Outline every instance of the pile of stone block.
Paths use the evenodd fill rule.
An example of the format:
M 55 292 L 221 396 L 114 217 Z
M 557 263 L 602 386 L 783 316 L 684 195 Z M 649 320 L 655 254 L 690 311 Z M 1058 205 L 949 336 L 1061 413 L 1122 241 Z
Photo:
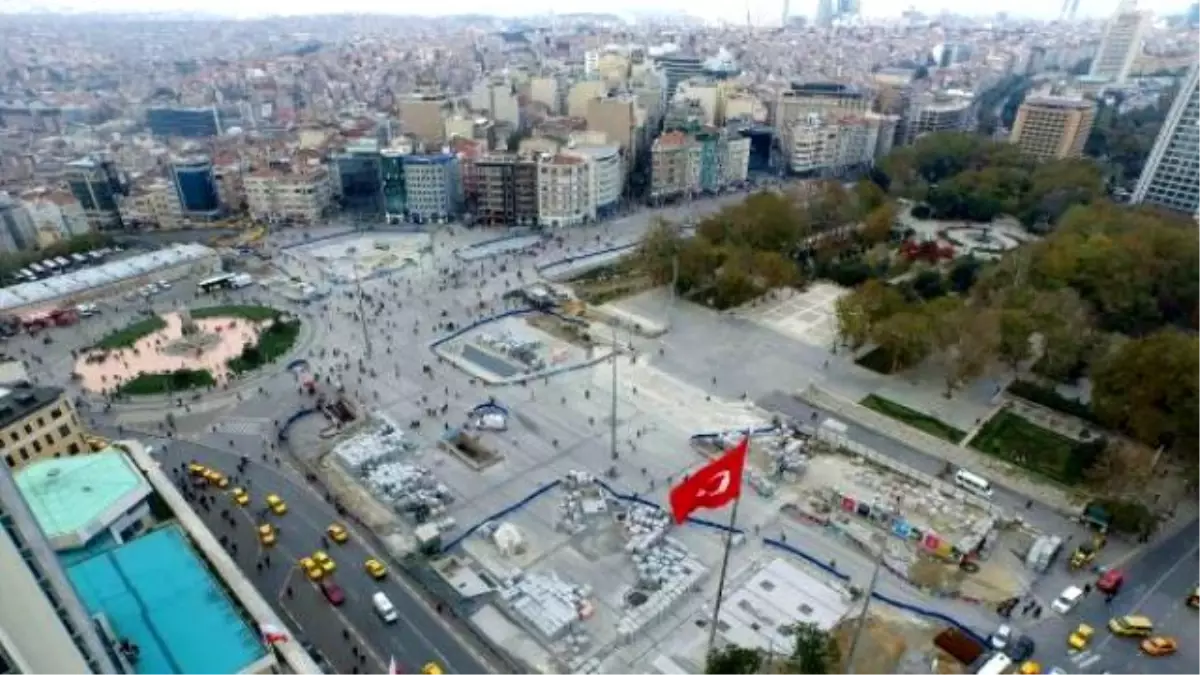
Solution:
M 415 446 L 399 429 L 390 424 L 386 424 L 378 431 L 355 436 L 337 445 L 333 451 L 333 455 L 342 466 L 354 474 L 361 474 L 374 466 L 395 461 L 411 452 Z
M 556 529 L 573 535 L 586 530 L 593 518 L 609 514 L 609 499 L 606 493 L 600 489 L 594 476 L 584 471 L 572 470 L 567 473 L 562 482 L 562 496 L 558 505 L 558 518 L 556 522 Z
M 526 572 L 501 589 L 500 597 L 517 618 L 533 628 L 544 640 L 553 642 L 565 637 L 569 631 L 574 635 L 582 634 L 579 624 L 585 616 L 590 615 L 592 589 L 585 585 L 575 584 L 561 579 L 553 573 Z
M 453 496 L 449 488 L 435 477 L 429 469 L 418 465 L 400 462 L 379 464 L 365 471 L 362 482 L 377 498 L 393 507 L 398 512 L 424 511 L 427 520 L 444 518 L 447 506 L 453 502 Z

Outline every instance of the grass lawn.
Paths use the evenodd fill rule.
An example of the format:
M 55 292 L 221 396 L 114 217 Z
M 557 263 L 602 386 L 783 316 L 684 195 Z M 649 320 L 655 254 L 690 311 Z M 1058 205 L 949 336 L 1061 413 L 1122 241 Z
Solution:
M 132 323 L 105 336 L 93 346 L 97 348 L 106 349 L 119 349 L 131 347 L 140 339 L 166 327 L 166 322 L 160 317 L 156 315 Z
M 858 403 L 868 408 L 902 422 L 927 433 L 956 444 L 965 437 L 966 433 L 931 416 L 907 407 L 885 398 L 871 394 Z
M 206 370 L 194 370 L 183 369 L 170 373 L 146 373 L 138 376 L 119 386 L 118 393 L 129 395 L 148 395 L 168 393 L 208 387 L 216 384 L 215 380 L 210 372 Z
M 1073 467 L 1073 455 L 1083 444 L 1037 425 L 1012 412 L 1002 410 L 990 419 L 970 442 L 972 447 L 1067 485 L 1077 484 L 1081 479 L 1082 468 Z
M 263 332 L 256 347 L 258 355 L 256 359 L 247 360 L 242 355 L 229 360 L 228 364 L 231 370 L 236 373 L 242 373 L 254 370 L 286 354 L 293 346 L 298 336 L 301 324 L 297 319 L 286 323 L 277 323 Z
M 191 309 L 191 315 L 195 319 L 218 317 L 235 317 L 258 322 L 276 318 L 281 312 L 274 308 L 256 305 L 223 305 Z

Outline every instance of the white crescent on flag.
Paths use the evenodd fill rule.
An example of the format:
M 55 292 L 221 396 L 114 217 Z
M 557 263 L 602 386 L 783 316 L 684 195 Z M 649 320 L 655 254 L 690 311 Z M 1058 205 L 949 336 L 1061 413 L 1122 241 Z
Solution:
M 717 496 L 722 494 L 728 490 L 732 482 L 732 475 L 730 470 L 726 469 L 714 475 L 708 486 L 697 491 L 697 496 Z

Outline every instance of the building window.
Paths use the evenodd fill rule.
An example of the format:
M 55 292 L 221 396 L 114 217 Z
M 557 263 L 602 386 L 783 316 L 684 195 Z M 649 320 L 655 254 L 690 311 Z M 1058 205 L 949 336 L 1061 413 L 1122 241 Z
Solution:
M 40 454 L 42 450 L 42 446 L 40 441 L 36 439 L 32 440 L 32 445 L 35 453 L 39 453 Z
M 70 455 L 77 455 L 80 449 L 77 443 L 73 442 L 68 445 L 68 451 Z
M 47 433 L 44 437 L 45 440 L 48 445 L 52 445 L 54 444 L 54 440 L 52 434 Z
M 7 454 L 4 456 L 6 462 L 9 467 L 15 467 L 16 462 L 11 455 Z
M 52 419 L 57 419 L 63 415 L 62 411 L 60 407 L 56 407 L 50 414 Z
M 41 428 L 45 426 L 45 421 L 43 417 L 39 415 L 36 419 L 37 427 Z
M 24 425 L 24 429 L 26 433 L 32 433 L 33 431 L 31 424 L 26 424 Z
M 18 451 L 23 461 L 28 461 L 29 457 L 28 452 L 26 448 L 22 448 Z
M 70 428 L 67 424 L 63 424 L 58 427 L 58 432 L 61 438 L 65 438 L 70 435 Z

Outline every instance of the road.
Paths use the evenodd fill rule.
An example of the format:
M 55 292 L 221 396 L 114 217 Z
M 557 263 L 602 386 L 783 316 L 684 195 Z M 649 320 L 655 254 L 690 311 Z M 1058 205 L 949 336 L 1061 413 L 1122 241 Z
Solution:
M 241 485 L 249 491 L 252 501 L 248 507 L 236 507 L 227 491 L 210 488 L 194 491 L 193 505 L 216 536 L 230 539 L 230 552 L 267 600 L 297 623 L 305 637 L 339 672 L 385 672 L 389 658 L 395 658 L 402 672 L 417 672 L 424 664 L 437 661 L 446 672 L 477 673 L 491 670 L 455 637 L 454 629 L 393 573 L 380 582 L 369 577 L 362 568 L 367 558 L 383 559 L 350 524 L 341 519 L 320 493 L 284 465 L 249 462 L 243 474 L 237 471 L 239 452 L 183 441 L 146 440 L 163 449 L 155 451 L 164 467 L 175 476 L 182 465 L 193 460 L 221 471 L 233 479 L 231 487 Z M 334 608 L 298 570 L 298 559 L 324 549 L 338 565 L 333 577 L 347 594 L 343 606 Z M 395 625 L 385 625 L 373 610 L 370 597 L 377 591 L 384 591 L 398 609 L 401 618 Z M 345 544 L 321 543 L 327 527 L 334 522 L 345 524 L 352 534 Z M 255 529 L 264 521 L 278 526 L 278 541 L 273 547 L 261 547 Z M 266 494 L 278 494 L 289 508 L 282 517 L 264 510 Z M 197 503 L 195 497 L 202 494 L 212 497 L 209 508 Z M 270 567 L 258 567 L 266 555 L 271 560 Z M 348 640 L 341 631 L 350 631 Z
M 1031 632 L 1040 644 L 1034 656 L 1046 669 L 1056 665 L 1070 673 L 1200 673 L 1200 650 L 1196 639 L 1200 626 L 1196 610 L 1185 606 L 1186 596 L 1196 587 L 1200 565 L 1200 547 L 1195 536 L 1200 522 L 1193 521 L 1141 552 L 1125 566 L 1126 583 L 1110 605 L 1104 603 L 1102 594 L 1094 592 L 1065 617 L 1049 616 Z M 1176 637 L 1180 648 L 1174 656 L 1156 658 L 1144 655 L 1139 649 L 1139 639 L 1114 637 L 1105 626 L 1111 617 L 1141 613 L 1155 622 L 1158 634 Z M 1081 623 L 1087 623 L 1097 630 L 1089 649 L 1074 653 L 1067 648 L 1066 638 Z

